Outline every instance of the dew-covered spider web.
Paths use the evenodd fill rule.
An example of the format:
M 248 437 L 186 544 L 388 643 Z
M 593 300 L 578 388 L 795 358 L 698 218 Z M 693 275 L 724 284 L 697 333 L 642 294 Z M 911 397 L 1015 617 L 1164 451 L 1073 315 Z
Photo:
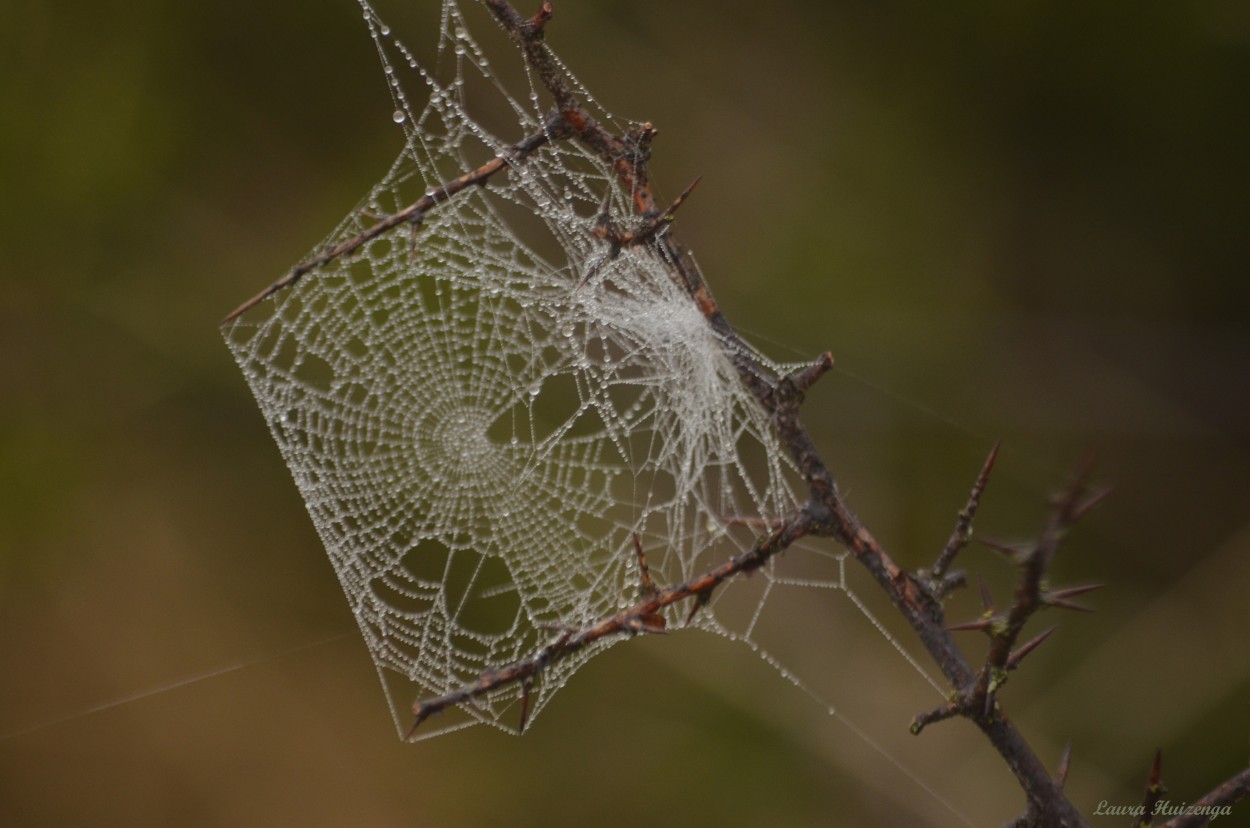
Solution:
M 413 701 L 453 692 L 489 672 L 530 656 L 567 630 L 585 627 L 640 599 L 638 543 L 657 585 L 675 584 L 704 573 L 755 543 L 773 519 L 794 511 L 803 501 L 796 475 L 767 418 L 742 384 L 723 342 L 684 291 L 654 244 L 614 247 L 593 230 L 607 219 L 623 231 L 636 227 L 632 198 L 610 168 L 574 140 L 552 140 L 521 159 L 509 148 L 544 129 L 551 103 L 510 45 L 490 51 L 475 37 L 456 2 L 446 0 L 426 59 L 406 49 L 366 2 L 361 7 L 382 60 L 406 143 L 394 166 L 310 257 L 349 239 L 496 157 L 506 164 L 483 184 L 460 190 L 426 213 L 319 267 L 226 326 L 226 338 L 296 481 L 388 692 L 398 731 L 409 731 Z M 872 617 L 838 577 L 821 582 L 784 573 L 770 564 L 753 578 L 719 587 L 709 605 L 689 617 L 689 601 L 666 609 L 669 630 L 694 627 L 749 641 L 766 605 L 793 587 L 827 586 L 850 595 L 864 617 Z M 528 687 L 510 684 L 421 726 L 418 738 L 482 722 L 516 731 L 525 705 L 530 722 L 586 660 L 625 638 L 606 638 L 548 666 Z M 629 131 L 569 75 L 582 101 L 618 135 Z M 840 571 L 842 559 L 827 550 L 829 570 Z M 753 354 L 775 373 L 789 369 Z

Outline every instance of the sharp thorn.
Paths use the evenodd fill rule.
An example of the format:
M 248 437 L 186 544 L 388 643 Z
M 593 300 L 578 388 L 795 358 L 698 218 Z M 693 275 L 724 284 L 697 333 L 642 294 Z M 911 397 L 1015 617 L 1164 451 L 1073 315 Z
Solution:
M 979 538 L 977 540 L 980 544 L 1000 553 L 1007 557 L 1010 561 L 1017 562 L 1027 551 L 1026 547 L 1018 544 L 1010 544 L 990 538 Z
M 983 719 L 988 722 L 992 719 L 992 716 L 995 705 L 995 695 L 993 691 L 988 691 L 985 697 L 985 701 L 983 709 Z
M 659 591 L 651 577 L 647 560 L 638 533 L 634 532 L 632 536 L 640 574 L 640 593 L 643 598 L 648 598 L 655 595 Z
M 1006 669 L 1011 670 L 1016 669 L 1025 657 L 1032 653 L 1036 649 L 1054 633 L 1057 627 L 1052 626 L 1010 654 L 1006 663 Z
M 1102 503 L 1112 491 L 1112 487 L 1108 486 L 1099 489 L 1093 492 L 1072 506 L 1071 509 L 1070 520 L 1075 521 L 1080 519 Z
M 1069 523 L 1076 519 L 1080 511 L 1081 498 L 1094 466 L 1095 454 L 1090 450 L 1080 460 L 1069 484 L 1053 501 L 1053 506 L 1058 512 L 1061 520 Z
M 996 608 L 987 583 L 982 576 L 978 575 L 978 579 L 980 594 L 984 610 L 988 613 L 993 613 Z
M 672 222 L 676 212 L 695 189 L 701 181 L 702 175 L 694 179 L 685 189 L 672 203 L 662 215 L 659 221 L 668 222 Z
M 688 627 L 699 610 L 708 605 L 712 596 L 712 588 L 694 594 L 691 606 L 683 625 Z
M 1074 597 L 1103 588 L 1105 584 L 1099 583 L 1048 591 L 1047 596 L 1052 599 L 1065 599 Z
M 1065 747 L 1060 759 L 1059 765 L 1054 778 L 1057 785 L 1062 789 L 1064 786 L 1069 773 L 1072 750 L 1072 743 L 1068 742 Z
M 947 631 L 953 632 L 979 630 L 985 630 L 989 628 L 992 623 L 991 619 L 986 618 L 982 618 L 977 620 L 948 626 L 946 627 Z
M 414 707 L 415 722 L 404 737 L 404 741 L 411 741 L 416 732 L 422 723 L 429 717 L 430 713 L 424 706 L 419 703 Z
M 531 683 L 527 681 L 522 683 L 521 687 L 520 712 L 520 719 L 518 727 L 518 734 L 523 734 L 528 720 L 531 687 Z
M 986 487 L 1000 451 L 1001 440 L 996 440 L 988 455 L 974 484 L 967 507 L 968 519 L 970 522 Z

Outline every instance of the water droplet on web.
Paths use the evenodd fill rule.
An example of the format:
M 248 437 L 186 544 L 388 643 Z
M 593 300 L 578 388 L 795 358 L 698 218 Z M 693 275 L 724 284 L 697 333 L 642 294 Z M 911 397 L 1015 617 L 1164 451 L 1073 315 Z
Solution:
M 574 332 L 574 325 L 570 323 L 565 325 L 561 329 L 561 333 L 564 337 L 568 338 L 572 336 Z
M 392 117 L 393 121 L 398 124 L 402 124 L 406 119 L 406 113 L 401 109 L 397 109 L 393 112 Z

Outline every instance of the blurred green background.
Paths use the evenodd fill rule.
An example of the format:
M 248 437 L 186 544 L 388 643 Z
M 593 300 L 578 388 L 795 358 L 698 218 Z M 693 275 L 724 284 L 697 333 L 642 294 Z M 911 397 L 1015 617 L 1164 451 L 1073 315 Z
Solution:
M 843 598 L 818 593 L 773 616 L 765 643 L 842 715 L 835 719 L 743 647 L 696 634 L 632 642 L 592 662 L 520 740 L 481 728 L 408 747 L 397 742 L 367 653 L 289 476 L 215 327 L 219 317 L 295 263 L 379 179 L 401 144 L 372 45 L 351 0 L 288 3 L 14 2 L 0 31 L 0 235 L 0 824 L 11 825 L 713 825 L 1001 825 L 1021 808 L 1014 782 L 968 724 L 943 724 L 915 739 L 905 729 L 916 710 L 941 701 Z M 1250 12 L 1241 0 L 1128 3 L 712 2 L 708 0 L 562 0 L 548 37 L 612 111 L 660 126 L 653 170 L 664 197 L 705 176 L 678 223 L 729 316 L 780 360 L 833 351 L 839 367 L 810 396 L 806 416 L 855 507 L 904 565 L 930 563 L 994 438 L 1006 444 L 977 528 L 1007 539 L 1039 528 L 1048 496 L 1089 448 L 1114 496 L 1073 534 L 1053 574 L 1057 583 L 1106 582 L 1095 616 L 1073 616 L 1004 690 L 1003 702 L 1049 764 L 1073 741 L 1072 794 L 1080 806 L 1137 802 L 1153 749 L 1162 746 L 1172 799 L 1191 800 L 1246 763 L 1250 752 L 1250 233 Z M 407 43 L 430 45 L 436 2 L 378 4 Z M 1006 599 L 1012 574 L 987 551 L 965 559 Z M 960 596 L 952 615 L 974 616 L 975 598 Z

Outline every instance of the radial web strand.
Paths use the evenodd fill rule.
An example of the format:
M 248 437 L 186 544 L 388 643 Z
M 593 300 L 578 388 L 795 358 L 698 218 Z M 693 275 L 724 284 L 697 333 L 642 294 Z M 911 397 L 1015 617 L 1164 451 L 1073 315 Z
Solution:
M 552 140 L 520 159 L 509 148 L 542 129 L 550 106 L 507 44 L 490 57 L 470 32 L 458 4 L 446 0 L 431 69 L 417 60 L 365 2 L 361 6 L 380 55 L 406 142 L 390 172 L 309 258 L 350 239 L 419 199 L 497 157 L 505 166 L 484 183 L 456 191 L 414 223 L 406 222 L 312 271 L 226 326 L 225 333 L 316 525 L 385 686 L 400 734 L 408 732 L 414 700 L 453 692 L 489 671 L 530 656 L 568 629 L 584 627 L 638 601 L 640 586 L 636 538 L 659 585 L 675 584 L 701 574 L 753 544 L 769 520 L 798 509 L 797 477 L 768 420 L 743 385 L 722 341 L 678 284 L 653 244 L 615 248 L 594 231 L 605 219 L 630 230 L 633 200 L 610 168 L 573 140 Z M 529 686 L 507 685 L 421 727 L 421 737 L 481 722 L 516 731 L 524 704 L 531 721 L 577 668 L 620 638 L 602 640 L 549 665 Z M 767 598 L 802 583 L 767 566 L 749 584 L 727 583 L 689 625 L 747 640 Z M 666 609 L 669 629 L 685 624 L 689 604 Z M 572 78 L 568 79 L 590 107 L 594 99 Z M 630 128 L 597 111 L 620 134 Z M 508 112 L 497 133 L 486 127 Z

